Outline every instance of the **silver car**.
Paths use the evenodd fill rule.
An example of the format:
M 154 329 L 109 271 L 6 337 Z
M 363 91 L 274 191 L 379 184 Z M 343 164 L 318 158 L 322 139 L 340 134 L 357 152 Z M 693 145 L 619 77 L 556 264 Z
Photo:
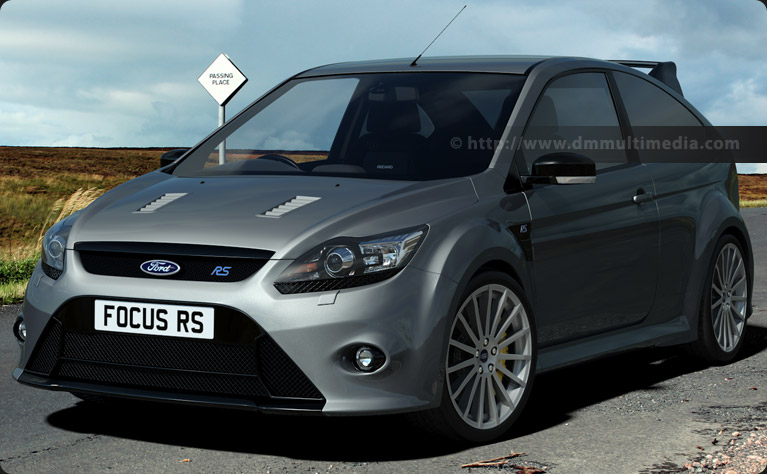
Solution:
M 54 225 L 44 237 L 42 258 L 34 271 L 15 329 L 22 353 L 13 377 L 26 385 L 75 393 L 82 398 L 115 397 L 246 408 L 267 412 L 320 412 L 326 415 L 361 415 L 411 412 L 424 426 L 450 437 L 482 442 L 500 436 L 519 417 L 538 373 L 621 351 L 650 346 L 683 345 L 710 362 L 723 363 L 735 357 L 742 343 L 751 306 L 753 263 L 749 236 L 738 210 L 737 175 L 733 163 L 657 163 L 641 150 L 616 147 L 575 152 L 562 144 L 584 139 L 626 139 L 635 127 L 710 127 L 709 123 L 683 96 L 673 63 L 612 62 L 580 58 L 508 57 L 459 57 L 332 64 L 302 72 L 281 83 L 191 149 L 165 155 L 162 168 L 118 186 L 81 211 Z M 526 138 L 547 146 L 518 146 Z

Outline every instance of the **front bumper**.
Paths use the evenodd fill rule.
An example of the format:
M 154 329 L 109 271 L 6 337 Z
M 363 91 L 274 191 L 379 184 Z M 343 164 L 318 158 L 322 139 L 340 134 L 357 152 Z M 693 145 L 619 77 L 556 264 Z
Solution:
M 273 286 L 273 282 L 290 261 L 270 261 L 254 276 L 241 282 L 229 283 L 162 281 L 155 279 L 114 277 L 89 274 L 80 266 L 76 252 L 69 250 L 67 254 L 67 270 L 57 281 L 46 277 L 38 266 L 29 285 L 23 310 L 28 336 L 22 347 L 21 363 L 13 375 L 18 381 L 43 388 L 185 403 L 198 403 L 273 411 L 314 411 L 332 415 L 375 414 L 400 412 L 429 408 L 438 405 L 442 384 L 442 359 L 449 306 L 456 288 L 454 281 L 436 274 L 409 267 L 388 280 L 368 286 L 331 292 L 282 296 Z M 40 371 L 32 355 L 43 346 L 51 325 L 58 321 L 66 332 L 92 333 L 92 302 L 95 297 L 133 301 L 180 303 L 213 306 L 216 310 L 216 319 L 228 320 L 240 314 L 263 341 L 270 341 L 316 390 L 318 397 L 297 397 L 275 392 L 261 366 L 264 356 L 257 353 L 254 378 L 266 388 L 266 393 L 218 391 L 196 385 L 189 387 L 180 382 L 169 389 L 163 383 L 145 382 L 147 375 L 142 373 L 141 384 L 117 370 L 106 376 L 85 372 L 73 377 L 72 366 L 63 366 L 62 360 L 73 359 L 73 349 L 62 342 L 57 346 L 59 359 L 49 372 Z M 349 349 L 362 344 L 373 345 L 385 353 L 387 361 L 381 369 L 369 374 L 356 371 L 348 359 Z M 300 377 L 292 373 L 286 377 L 294 381 Z M 140 352 L 152 352 L 145 347 L 135 347 Z M 166 339 L 147 335 L 144 339 Z M 236 354 L 228 357 L 240 359 Z

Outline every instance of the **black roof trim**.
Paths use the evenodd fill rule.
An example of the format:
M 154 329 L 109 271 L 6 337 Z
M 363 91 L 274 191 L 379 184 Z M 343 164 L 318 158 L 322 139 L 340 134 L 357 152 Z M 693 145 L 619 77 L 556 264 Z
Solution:
M 347 62 L 330 64 L 313 68 L 298 74 L 297 78 L 344 74 L 396 72 L 473 72 L 523 74 L 527 74 L 532 67 L 552 57 L 548 56 L 456 56 L 452 57 L 422 57 L 415 66 L 411 66 L 413 58 L 403 58 L 353 62 Z
M 681 96 L 684 97 L 682 89 L 677 77 L 677 68 L 675 63 L 671 61 L 666 62 L 652 61 L 620 60 L 611 60 L 609 61 L 629 67 L 638 68 L 646 68 L 651 69 L 648 75 L 667 85 Z

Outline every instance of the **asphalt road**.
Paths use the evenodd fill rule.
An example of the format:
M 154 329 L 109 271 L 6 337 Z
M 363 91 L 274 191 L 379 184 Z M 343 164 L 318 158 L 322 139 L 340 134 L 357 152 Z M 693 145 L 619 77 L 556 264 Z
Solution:
M 292 472 L 467 472 L 462 464 L 504 456 L 511 452 L 524 453 L 513 464 L 546 467 L 549 473 L 657 473 L 686 472 L 683 465 L 720 452 L 730 441 L 741 442 L 759 427 L 767 430 L 767 208 L 743 209 L 754 245 L 757 266 L 754 304 L 758 307 L 749 324 L 742 356 L 726 367 L 699 367 L 668 349 L 636 352 L 539 376 L 530 404 L 512 432 L 503 441 L 478 447 L 449 443 L 412 430 L 402 417 L 331 419 L 320 417 L 272 417 L 247 412 L 135 403 L 101 406 L 83 402 L 68 394 L 33 389 L 18 384 L 9 376 L 18 358 L 18 349 L 10 330 L 19 306 L 0 307 L 0 473 L 81 472 Z M 516 473 L 509 464 L 502 469 Z

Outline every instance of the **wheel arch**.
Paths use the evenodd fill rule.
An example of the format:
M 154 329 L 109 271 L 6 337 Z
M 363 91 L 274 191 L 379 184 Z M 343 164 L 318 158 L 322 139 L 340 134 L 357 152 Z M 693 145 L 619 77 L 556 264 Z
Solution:
M 749 279 L 746 318 L 750 317 L 753 312 L 752 300 L 753 296 L 754 276 L 754 267 L 753 250 L 751 246 L 750 238 L 744 223 L 742 226 L 730 225 L 723 230 L 721 235 L 731 235 L 737 239 L 741 246 L 743 253 L 743 257 L 746 263 L 746 271 Z
M 753 252 L 745 223 L 737 208 L 724 193 L 712 192 L 707 194 L 700 207 L 697 222 L 694 258 L 690 275 L 691 279 L 687 289 L 685 300 L 685 311 L 694 334 L 698 334 L 701 296 L 705 290 L 706 277 L 719 241 L 723 235 L 732 235 L 741 245 L 747 266 L 747 274 L 749 278 L 747 317 L 751 315 L 754 272 Z

